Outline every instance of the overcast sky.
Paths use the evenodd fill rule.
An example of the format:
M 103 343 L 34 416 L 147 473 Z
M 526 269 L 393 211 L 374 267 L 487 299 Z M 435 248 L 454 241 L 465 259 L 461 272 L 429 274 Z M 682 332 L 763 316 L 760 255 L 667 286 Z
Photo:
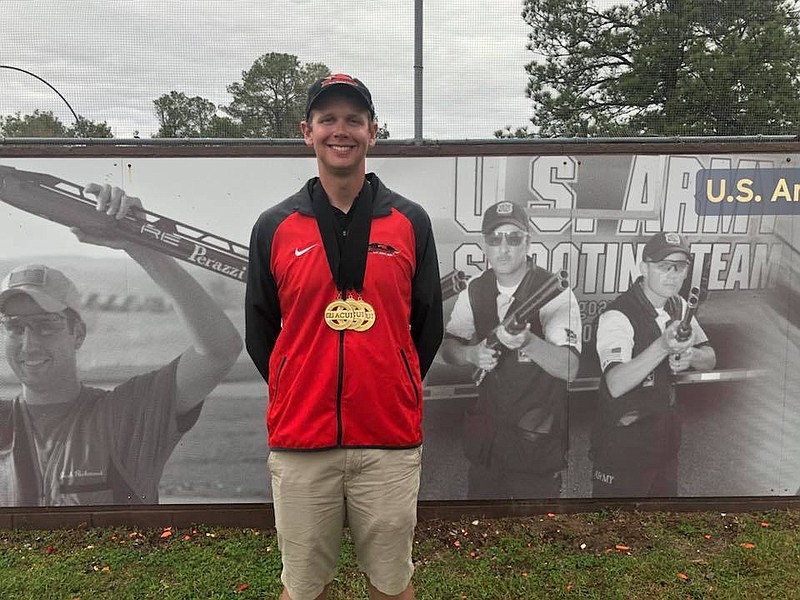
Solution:
M 363 79 L 374 93 L 380 123 L 386 123 L 393 139 L 411 138 L 414 134 L 414 0 L 0 0 L 0 63 L 31 71 L 57 88 L 78 114 L 96 121 L 107 121 L 116 137 L 149 136 L 158 129 L 152 100 L 172 90 L 202 96 L 221 106 L 230 102 L 225 86 L 241 79 L 241 75 L 262 53 L 282 52 L 296 55 L 303 62 L 323 62 L 334 71 L 348 72 Z M 499 127 L 527 125 L 531 103 L 525 96 L 525 66 L 534 56 L 525 47 L 528 29 L 521 17 L 522 0 L 424 0 L 424 137 L 431 139 L 488 138 Z M 70 111 L 52 90 L 31 76 L 0 68 L 0 115 L 50 109 L 69 126 L 73 121 Z M 599 0 L 601 6 L 613 0 Z
M 97 121 L 107 121 L 116 137 L 149 136 L 158 129 L 151 101 L 172 90 L 203 96 L 218 105 L 231 102 L 225 86 L 241 79 L 241 74 L 261 55 L 272 51 L 294 54 L 303 62 L 323 62 L 333 70 L 351 73 L 363 79 L 374 93 L 379 119 L 396 139 L 413 137 L 414 1 L 405 0 L 0 0 L 0 63 L 29 70 L 56 87 L 78 114 Z M 524 68 L 534 55 L 525 48 L 528 30 L 521 17 L 522 0 L 424 0 L 424 137 L 431 139 L 486 138 L 503 125 L 525 126 L 530 115 L 530 102 L 525 96 L 526 74 Z M 74 122 L 70 112 L 54 92 L 31 76 L 0 68 L 0 114 L 29 113 L 36 109 L 52 111 L 67 124 Z

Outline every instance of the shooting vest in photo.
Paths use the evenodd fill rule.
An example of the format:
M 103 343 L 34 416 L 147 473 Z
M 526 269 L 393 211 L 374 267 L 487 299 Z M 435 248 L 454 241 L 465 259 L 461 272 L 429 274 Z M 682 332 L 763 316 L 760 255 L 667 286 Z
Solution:
M 656 460 L 673 446 L 680 431 L 674 430 L 677 425 L 673 375 L 669 366 L 669 361 L 666 357 L 644 380 L 631 390 L 617 398 L 613 398 L 608 389 L 605 371 L 602 376 L 598 393 L 597 417 L 592 437 L 592 454 L 605 449 L 615 454 L 628 454 L 640 461 Z M 611 303 L 606 310 L 618 310 L 629 320 L 634 332 L 632 357 L 636 357 L 661 336 L 662 332 L 656 321 L 658 313 L 644 294 L 641 276 L 630 288 Z M 667 299 L 664 309 L 673 320 L 681 318 L 682 304 L 679 296 Z
M 491 466 L 510 471 L 543 473 L 561 470 L 565 464 L 567 441 L 566 382 L 552 376 L 518 350 L 503 348 L 496 368 L 488 373 L 478 388 L 479 397 L 474 411 L 489 416 L 493 424 L 494 434 L 489 461 Z M 485 339 L 500 323 L 497 311 L 498 288 L 494 271 L 490 269 L 469 284 L 468 293 L 478 340 Z M 529 269 L 514 294 L 513 300 L 506 314 L 510 315 L 552 275 L 529 262 Z M 543 330 L 538 311 L 529 320 L 531 333 L 543 338 Z

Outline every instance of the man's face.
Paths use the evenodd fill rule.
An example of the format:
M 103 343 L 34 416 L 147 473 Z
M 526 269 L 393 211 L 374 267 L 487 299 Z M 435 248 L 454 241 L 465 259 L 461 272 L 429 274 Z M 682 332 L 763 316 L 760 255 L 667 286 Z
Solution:
M 505 224 L 497 227 L 491 233 L 484 236 L 484 247 L 489 265 L 497 274 L 509 275 L 517 273 L 526 268 L 526 264 L 529 235 L 526 231 L 513 224 Z
M 371 118 L 369 111 L 361 102 L 347 94 L 331 91 L 316 103 L 309 116 L 309 121 L 302 121 L 301 127 L 306 145 L 313 147 L 321 170 L 339 176 L 364 173 L 367 149 L 375 145 L 378 126 Z
M 641 272 L 644 278 L 644 282 L 648 290 L 656 296 L 665 300 L 679 292 L 688 273 L 689 261 L 683 253 L 677 252 L 669 255 L 660 261 L 652 262 L 643 261 L 640 265 Z
M 85 331 L 83 323 L 79 321 L 70 323 L 63 313 L 46 313 L 27 294 L 17 294 L 8 299 L 4 305 L 3 325 L 1 329 L 5 344 L 6 359 L 12 370 L 24 386 L 36 391 L 50 391 L 62 388 L 63 383 L 77 379 L 77 350 L 83 342 Z

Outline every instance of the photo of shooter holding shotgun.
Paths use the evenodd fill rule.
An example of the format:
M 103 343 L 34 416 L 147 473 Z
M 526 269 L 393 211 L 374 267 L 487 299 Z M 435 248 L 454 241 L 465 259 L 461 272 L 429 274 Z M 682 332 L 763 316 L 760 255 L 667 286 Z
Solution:
M 688 244 L 678 233 L 661 233 L 653 235 L 645 244 L 639 277 L 630 288 L 611 303 L 598 320 L 597 351 L 602 371 L 596 416 L 591 439 L 593 497 L 674 497 L 678 495 L 678 459 L 681 440 L 681 422 L 676 402 L 674 374 L 688 369 L 709 370 L 715 367 L 716 354 L 694 315 L 699 302 L 700 290 L 692 287 L 687 301 L 678 295 L 691 266 L 691 253 Z
M 472 499 L 495 499 L 554 498 L 560 496 L 562 472 L 566 465 L 567 435 L 567 382 L 575 378 L 579 368 L 581 319 L 578 303 L 563 272 L 556 275 L 536 265 L 527 254 L 531 241 L 528 216 L 520 205 L 505 200 L 487 208 L 481 223 L 488 269 L 478 277 L 471 279 L 457 298 L 447 325 L 440 356 L 448 363 L 475 367 L 474 380 L 478 386 L 478 400 L 464 416 L 464 450 L 469 462 L 467 498 Z

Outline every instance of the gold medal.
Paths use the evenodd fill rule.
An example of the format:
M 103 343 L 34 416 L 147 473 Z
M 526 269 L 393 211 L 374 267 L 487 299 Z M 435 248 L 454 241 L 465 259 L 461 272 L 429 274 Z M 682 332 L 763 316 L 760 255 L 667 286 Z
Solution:
M 352 320 L 348 328 L 350 330 L 358 331 L 358 327 L 362 325 L 365 319 L 365 314 L 366 312 L 362 301 L 351 296 L 349 296 L 346 301 L 348 305 L 352 308 Z
M 374 325 L 376 318 L 376 314 L 373 307 L 362 299 L 357 301 L 361 304 L 363 312 L 363 317 L 360 323 L 354 324 L 353 329 L 360 332 L 366 331 Z
M 347 301 L 340 299 L 336 299 L 327 306 L 324 313 L 324 318 L 327 325 L 333 330 L 340 331 L 350 328 L 353 322 L 354 312 L 353 308 Z

